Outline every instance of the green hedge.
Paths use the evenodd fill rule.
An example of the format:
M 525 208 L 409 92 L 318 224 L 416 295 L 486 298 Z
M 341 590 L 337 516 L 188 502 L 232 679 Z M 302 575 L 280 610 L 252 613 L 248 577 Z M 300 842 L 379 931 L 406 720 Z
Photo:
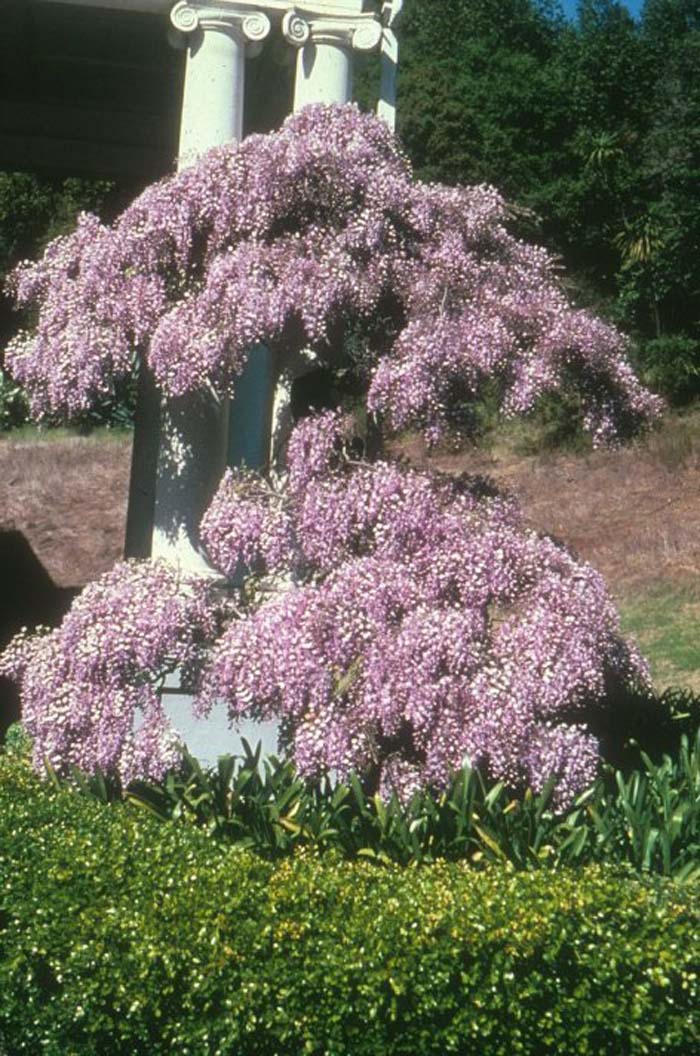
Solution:
M 593 866 L 576 871 L 539 870 L 526 873 L 495 867 L 478 872 L 458 862 L 408 868 L 317 857 L 307 852 L 275 864 L 211 840 L 194 827 L 166 825 L 119 804 L 106 805 L 38 782 L 21 761 L 5 759 L 0 767 L 0 1049 L 9 1055 L 98 1056 L 177 1054 L 409 1056 L 461 1054 L 688 1053 L 700 1051 L 700 888 Z

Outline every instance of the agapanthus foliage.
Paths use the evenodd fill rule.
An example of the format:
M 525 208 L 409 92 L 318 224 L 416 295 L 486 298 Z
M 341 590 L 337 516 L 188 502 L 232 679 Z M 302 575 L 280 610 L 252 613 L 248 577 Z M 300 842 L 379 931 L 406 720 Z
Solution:
M 547 253 L 508 234 L 506 203 L 492 187 L 448 188 L 415 182 L 406 159 L 386 125 L 352 107 L 310 106 L 287 120 L 279 132 L 213 150 L 198 164 L 147 189 L 110 228 L 84 214 L 75 233 L 52 243 L 39 263 L 20 265 L 9 283 L 20 305 L 33 305 L 39 317 L 35 331 L 19 336 L 6 352 L 8 369 L 30 392 L 34 413 L 76 413 L 111 390 L 117 378 L 133 369 L 135 354 L 145 355 L 162 390 L 174 396 L 208 385 L 230 391 L 252 345 L 262 342 L 281 353 L 313 347 L 322 357 L 337 354 L 344 328 L 364 329 L 370 366 L 369 407 L 398 428 L 418 422 L 433 439 L 457 410 L 479 393 L 485 382 L 496 382 L 505 412 L 527 412 L 541 394 L 575 383 L 581 398 L 585 424 L 601 441 L 654 415 L 659 405 L 637 382 L 624 359 L 625 341 L 616 330 L 568 306 Z
M 123 780 L 161 773 L 177 753 L 156 692 L 163 673 L 175 666 L 197 672 L 196 709 L 224 699 L 234 720 L 248 715 L 280 718 L 289 748 L 302 774 L 358 771 L 384 795 L 444 784 L 466 758 L 512 786 L 539 786 L 555 774 L 562 803 L 591 779 L 599 761 L 598 745 L 585 726 L 593 708 L 607 708 L 612 683 L 645 681 L 645 664 L 620 635 L 617 617 L 600 576 L 555 543 L 524 528 L 516 505 L 479 480 L 449 478 L 387 461 L 358 459 L 347 420 L 334 412 L 299 422 L 289 441 L 286 473 L 271 482 L 239 471 L 229 471 L 202 523 L 202 536 L 214 565 L 235 581 L 229 604 L 160 566 L 126 564 L 86 590 L 57 632 L 15 642 L 3 664 L 22 684 L 25 723 L 34 737 L 37 759 L 113 772 Z M 575 385 L 593 438 L 606 442 L 657 414 L 658 401 L 639 386 L 624 358 L 624 339 L 612 328 L 567 305 L 547 254 L 508 233 L 506 204 L 492 188 L 451 189 L 420 184 L 385 125 L 353 108 L 315 106 L 289 119 L 278 133 L 215 150 L 195 166 L 147 190 L 111 228 L 86 215 L 74 234 L 49 246 L 42 262 L 20 266 L 11 281 L 19 302 L 37 308 L 35 332 L 19 336 L 7 353 L 8 366 L 30 391 L 35 413 L 73 413 L 104 393 L 144 355 L 163 391 L 173 397 L 206 386 L 230 392 L 253 344 L 264 342 L 283 358 L 308 347 L 329 362 L 360 341 L 369 410 L 391 427 L 419 424 L 432 440 L 488 386 L 508 413 L 527 412 L 540 395 Z

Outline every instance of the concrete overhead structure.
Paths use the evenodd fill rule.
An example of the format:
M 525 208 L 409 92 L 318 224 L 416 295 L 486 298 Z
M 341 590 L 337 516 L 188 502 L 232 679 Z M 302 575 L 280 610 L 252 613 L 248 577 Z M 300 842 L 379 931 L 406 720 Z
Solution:
M 256 55 L 273 33 L 280 33 L 297 51 L 293 109 L 313 102 L 342 103 L 351 100 L 353 54 L 378 50 L 382 55 L 379 113 L 393 128 L 397 50 L 393 27 L 403 0 L 311 0 L 295 3 L 282 0 L 123 0 L 49 0 L 53 3 L 160 14 L 174 44 L 188 49 L 180 124 L 178 168 L 185 168 L 212 147 L 242 138 L 246 60 Z M 127 538 L 150 538 L 150 553 L 179 566 L 183 572 L 212 575 L 199 541 L 197 525 L 228 462 L 263 471 L 269 469 L 288 425 L 292 380 L 310 367 L 311 357 L 300 356 L 296 363 L 278 364 L 265 347 L 253 348 L 233 401 L 217 400 L 213 394 L 199 394 L 165 402 L 161 409 L 159 426 L 147 420 L 137 426 L 136 448 L 154 449 L 153 428 L 159 429 L 157 467 L 153 481 L 152 461 L 135 453 Z

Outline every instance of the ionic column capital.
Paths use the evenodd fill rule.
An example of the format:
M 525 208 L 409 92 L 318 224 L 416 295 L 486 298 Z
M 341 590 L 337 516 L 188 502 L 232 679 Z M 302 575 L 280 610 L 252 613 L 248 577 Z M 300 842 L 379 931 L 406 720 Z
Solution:
M 189 34 L 199 30 L 217 30 L 226 32 L 234 36 L 243 44 L 260 44 L 268 35 L 272 26 L 269 17 L 259 7 L 257 3 L 248 3 L 244 0 L 237 0 L 233 4 L 222 0 L 218 2 L 206 2 L 206 0 L 178 0 L 170 14 L 170 19 L 174 28 L 180 32 Z
M 381 43 L 383 31 L 381 21 L 375 12 L 362 12 L 355 14 L 332 14 L 325 11 L 316 11 L 310 6 L 298 4 L 294 9 L 286 13 L 282 22 L 283 34 L 290 43 L 298 47 L 304 47 L 307 43 L 318 44 L 328 44 L 360 51 L 371 51 L 377 49 Z

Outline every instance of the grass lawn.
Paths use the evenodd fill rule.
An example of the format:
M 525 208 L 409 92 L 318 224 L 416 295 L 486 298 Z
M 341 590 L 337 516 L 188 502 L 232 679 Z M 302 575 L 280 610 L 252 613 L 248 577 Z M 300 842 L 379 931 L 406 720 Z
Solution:
M 671 686 L 681 686 L 700 693 L 700 586 L 692 581 L 685 585 L 662 583 L 646 591 L 624 598 L 620 604 L 620 608 L 623 630 L 636 638 L 642 651 L 650 662 L 655 686 L 658 690 Z

